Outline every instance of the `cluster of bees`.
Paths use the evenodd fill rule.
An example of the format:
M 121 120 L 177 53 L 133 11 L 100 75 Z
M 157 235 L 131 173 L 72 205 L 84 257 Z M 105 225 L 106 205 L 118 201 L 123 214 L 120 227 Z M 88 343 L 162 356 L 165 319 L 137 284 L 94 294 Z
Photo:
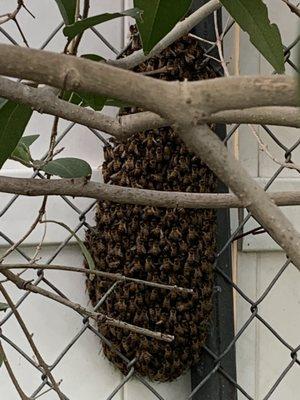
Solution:
M 104 353 L 124 374 L 128 373 L 127 365 L 117 353 L 121 353 L 131 360 L 136 357 L 135 369 L 142 375 L 158 381 L 169 381 L 177 378 L 188 368 L 199 361 L 202 348 L 209 330 L 209 323 L 212 307 L 213 278 L 212 267 L 215 251 L 215 214 L 213 210 L 189 209 L 173 209 L 102 202 L 97 205 L 96 225 L 86 233 L 86 242 L 98 269 L 142 280 L 193 289 L 193 293 L 151 287 L 135 282 L 120 282 L 115 289 L 106 299 L 99 311 L 109 316 L 143 328 L 174 335 L 174 341 L 170 344 L 118 328 L 99 323 L 99 330 L 113 346 L 103 343 Z M 104 148 L 103 178 L 106 183 L 124 186 L 155 190 L 190 192 L 211 192 L 215 190 L 216 179 L 210 170 L 188 150 L 170 127 L 136 133 L 122 144 L 114 141 Z M 172 72 L 164 73 L 162 79 L 185 79 L 187 71 L 196 79 L 204 79 L 194 65 L 202 62 L 202 49 L 197 40 L 187 37 L 175 43 L 158 57 L 153 58 L 135 69 L 138 73 L 144 71 L 146 67 L 157 69 L 172 64 Z M 96 276 L 93 281 L 88 281 L 89 294 L 94 306 L 112 285 L 112 281 Z M 133 27 L 133 41 L 131 51 L 140 47 Z M 137 113 L 138 109 L 125 109 L 126 113 Z

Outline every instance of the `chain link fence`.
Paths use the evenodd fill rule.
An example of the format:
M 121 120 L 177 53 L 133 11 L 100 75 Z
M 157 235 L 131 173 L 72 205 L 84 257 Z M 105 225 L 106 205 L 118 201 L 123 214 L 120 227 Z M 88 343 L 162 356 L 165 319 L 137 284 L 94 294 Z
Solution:
M 300 364 L 298 357 L 300 346 L 294 347 L 261 315 L 260 310 L 261 305 L 270 294 L 287 269 L 294 268 L 287 259 L 266 287 L 260 297 L 256 299 L 248 297 L 244 288 L 237 283 L 219 261 L 224 253 L 229 251 L 232 244 L 247 235 L 260 234 L 264 231 L 260 227 L 253 230 L 247 230 L 246 225 L 252 218 L 251 213 L 246 213 L 240 220 L 236 228 L 219 249 L 214 267 L 217 282 L 221 282 L 222 290 L 216 285 L 215 295 L 221 303 L 225 287 L 234 293 L 235 297 L 240 297 L 248 304 L 249 312 L 248 318 L 230 339 L 223 342 L 221 351 L 217 353 L 207 344 L 204 348 L 205 360 L 209 360 L 209 370 L 205 367 L 205 373 L 200 371 L 197 376 L 197 382 L 193 381 L 193 386 L 187 399 L 210 398 L 203 395 L 206 386 L 215 376 L 220 375 L 225 382 L 232 387 L 233 398 L 256 400 L 253 393 L 241 385 L 236 376 L 234 364 L 231 369 L 226 366 L 226 359 L 230 353 L 234 359 L 236 344 L 255 320 L 264 326 L 285 349 L 290 358 L 284 369 L 274 379 L 272 386 L 262 395 L 261 400 L 276 398 L 276 390 L 292 369 L 297 369 Z M 56 398 L 55 386 L 38 361 L 31 355 L 27 345 L 21 346 L 16 336 L 12 337 L 6 336 L 6 327 L 10 322 L 14 314 L 13 310 L 7 310 L 0 322 L 0 337 L 3 347 L 9 351 L 13 350 L 22 358 L 32 373 L 32 382 L 40 378 L 40 381 L 28 396 L 30 399 L 45 398 L 49 399 Z M 49 336 L 49 343 L 55 356 L 54 362 L 48 364 L 48 369 L 63 380 L 64 376 L 64 370 L 58 368 L 71 350 L 82 337 L 90 333 L 112 347 L 111 343 L 100 334 L 90 319 L 79 313 L 78 320 L 81 324 L 76 333 L 67 343 L 55 342 Z M 9 196 L 4 203 L 2 196 L 0 211 L 0 236 L 4 245 L 8 247 L 14 246 L 19 258 L 25 263 L 30 263 L 33 259 L 26 246 L 16 245 L 18 232 L 13 235 L 7 233 L 8 223 L 1 223 L 7 214 L 16 207 L 22 207 L 19 196 Z M 99 394 L 98 398 L 110 400 L 119 394 L 132 379 L 137 379 L 151 392 L 153 397 L 162 400 L 167 400 L 168 396 L 163 396 L 155 385 L 145 379 L 135 372 L 135 359 L 130 360 L 115 349 L 111 348 L 127 363 L 129 372 L 127 376 L 121 378 L 120 382 L 111 387 L 109 395 Z M 90 227 L 94 214 L 95 201 L 81 203 L 69 198 L 62 196 L 62 200 L 71 211 L 73 224 L 71 228 L 74 232 L 84 236 L 85 229 Z M 26 271 L 26 279 L 33 279 L 33 285 L 45 287 L 66 300 L 69 296 L 60 285 L 57 279 L 52 280 L 51 272 L 40 270 L 36 272 Z M 280 141 L 272 127 L 261 126 L 276 147 L 278 147 L 287 163 L 293 163 L 293 152 L 300 146 L 300 138 L 289 148 Z M 73 235 L 68 234 L 60 239 L 58 245 L 47 248 L 47 259 L 43 263 L 47 265 L 53 265 L 60 256 L 73 240 Z M 221 71 L 221 67 L 216 60 L 216 42 L 207 44 L 208 37 L 202 37 L 206 51 L 206 58 L 207 62 L 213 61 L 217 70 Z M 63 23 L 59 23 L 47 37 L 41 40 L 40 49 L 49 49 L 61 31 Z M 292 58 L 300 37 L 296 37 L 292 43 L 287 43 L 285 49 L 286 64 L 298 72 Z M 98 40 L 104 45 L 117 55 L 121 50 L 112 45 L 98 29 L 92 28 L 93 41 Z M 106 145 L 108 140 L 107 136 L 93 129 L 85 128 L 81 131 L 81 135 L 92 135 L 97 139 L 100 153 L 101 146 Z M 72 134 L 75 124 L 71 122 L 62 129 L 56 140 L 56 149 Z M 19 292 L 14 297 L 15 307 L 22 315 L 22 308 L 32 295 L 28 292 Z M 14 35 L 7 31 L 4 24 L 0 29 L 0 35 L 7 41 L 17 46 L 21 40 L 17 30 Z M 235 25 L 232 20 L 223 18 L 223 32 L 220 33 L 222 40 L 235 29 Z M 286 167 L 282 165 L 276 167 L 272 176 L 265 186 L 265 191 L 269 189 Z M 229 147 L 239 126 L 235 125 L 228 127 L 224 141 Z M 115 288 L 114 283 L 94 309 L 96 311 Z M 64 392 L 63 382 L 60 388 L 63 399 L 76 400 Z M 81 380 L 81 376 L 74 374 L 73 379 L 74 387 Z M 40 37 L 42 37 L 43 21 L 38 20 L 30 23 L 40 23 Z M 41 173 L 36 173 L 32 176 L 36 179 L 46 179 Z M 9 294 L 12 288 L 8 283 L 3 282 Z M 97 379 L 105 381 L 105 373 L 98 375 Z M 75 313 L 70 309 L 66 309 L 65 313 Z M 229 314 L 228 321 L 232 320 L 233 316 Z M 46 115 L 43 119 L 50 119 Z M 84 381 L 79 383 L 84 386 Z M 295 314 L 292 318 L 298 318 Z M 32 314 L 36 311 L 31 309 Z

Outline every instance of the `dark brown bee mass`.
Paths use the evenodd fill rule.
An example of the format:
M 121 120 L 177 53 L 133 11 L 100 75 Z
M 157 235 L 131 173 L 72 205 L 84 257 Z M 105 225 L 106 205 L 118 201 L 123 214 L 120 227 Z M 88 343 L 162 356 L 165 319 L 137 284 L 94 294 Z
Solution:
M 98 205 L 95 228 L 87 232 L 86 241 L 98 269 L 144 280 L 194 289 L 193 294 L 150 287 L 131 282 L 121 282 L 101 306 L 100 311 L 111 317 L 148 329 L 174 335 L 176 339 L 170 344 L 101 323 L 98 330 L 113 344 L 112 348 L 103 342 L 104 353 L 124 374 L 129 373 L 126 364 L 114 350 L 118 350 L 129 359 L 138 358 L 134 368 L 142 375 L 158 381 L 169 381 L 178 377 L 192 365 L 198 362 L 208 332 L 212 303 L 213 280 L 212 267 L 215 251 L 215 215 L 213 210 L 187 209 L 170 209 L 102 202 Z M 124 186 L 166 191 L 199 192 L 212 192 L 215 188 L 215 177 L 207 167 L 188 150 L 170 127 L 136 133 L 123 143 L 114 142 L 104 149 L 103 177 L 106 183 Z M 203 63 L 203 51 L 198 40 L 185 36 L 157 56 L 135 68 L 136 72 L 149 72 L 161 69 L 152 77 L 168 80 L 197 80 L 215 76 L 212 70 Z M 94 306 L 114 282 L 96 276 L 93 281 L 88 281 L 89 294 Z M 140 48 L 139 36 L 132 27 L 132 43 L 126 54 Z M 129 113 L 141 111 L 127 108 L 124 112 Z

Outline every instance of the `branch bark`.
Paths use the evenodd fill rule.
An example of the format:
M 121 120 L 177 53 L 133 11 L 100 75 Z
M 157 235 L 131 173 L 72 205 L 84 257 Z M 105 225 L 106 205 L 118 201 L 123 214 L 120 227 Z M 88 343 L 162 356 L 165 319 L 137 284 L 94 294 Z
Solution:
M 77 303 L 71 301 L 54 293 L 35 285 L 30 282 L 26 281 L 20 277 L 9 270 L 2 269 L 0 264 L 0 271 L 6 278 L 17 286 L 20 290 L 24 290 L 41 295 L 47 298 L 55 301 L 65 306 L 70 308 L 79 313 L 102 323 L 135 332 L 136 333 L 155 338 L 162 341 L 171 342 L 174 340 L 174 336 L 167 334 L 159 332 L 154 332 L 148 329 L 139 327 L 107 316 L 101 313 L 89 310 Z
M 109 60 L 108 63 L 116 66 L 120 68 L 130 69 L 134 67 L 159 53 L 169 46 L 178 39 L 183 36 L 187 34 L 198 24 L 208 16 L 221 7 L 220 1 L 216 0 L 211 0 L 201 7 L 192 14 L 176 25 L 151 51 L 151 52 L 145 55 L 142 49 L 122 59 L 114 60 Z
M 193 293 L 193 289 L 181 287 L 174 285 L 170 285 L 148 281 L 143 280 L 134 278 L 127 277 L 117 273 L 111 273 L 103 271 L 95 270 L 91 270 L 86 268 L 78 267 L 73 267 L 61 265 L 54 265 L 32 264 L 4 264 L 2 263 L 0 267 L 0 271 L 8 269 L 22 269 L 45 270 L 50 270 L 65 271 L 72 272 L 83 273 L 87 275 L 92 275 L 99 276 L 116 281 L 121 281 L 134 282 L 141 285 L 167 290 L 189 293 Z M 1 289 L 1 283 L 0 286 Z
M 299 107 L 262 107 L 260 108 L 252 108 L 241 110 L 230 110 L 216 113 L 211 115 L 208 122 L 231 124 L 237 123 L 238 124 L 253 124 L 262 125 L 260 124 L 269 125 L 286 126 L 291 127 L 300 128 L 300 111 Z
M 0 291 L 5 299 L 7 303 L 10 307 L 17 321 L 27 340 L 38 362 L 44 373 L 52 384 L 54 390 L 57 394 L 60 400 L 65 400 L 65 397 L 61 391 L 58 384 L 54 378 L 52 373 L 49 367 L 44 360 L 34 342 L 32 336 L 29 332 L 24 321 L 21 316 L 11 298 L 2 284 L 0 282 Z
M 231 188 L 255 218 L 265 229 L 270 235 L 285 251 L 287 255 L 298 269 L 300 272 L 300 235 L 289 220 L 275 204 L 265 191 L 251 178 L 247 172 L 236 159 L 230 156 L 225 146 L 221 141 L 209 127 L 204 125 L 198 127 L 180 126 L 178 132 L 189 148 L 199 156 L 216 174 L 226 185 Z
M 46 195 L 50 196 L 65 195 L 65 196 L 91 198 L 101 201 L 109 201 L 126 204 L 149 205 L 166 208 L 241 208 L 247 206 L 247 201 L 241 201 L 234 194 L 212 193 L 192 193 L 174 192 L 158 191 L 123 187 L 119 186 L 93 182 L 86 182 L 80 179 L 67 179 L 37 180 L 29 178 L 22 178 L 6 177 L 0 176 L 0 193 L 8 193 L 29 196 L 42 196 Z M 287 206 L 300 205 L 300 191 L 292 192 L 270 192 L 269 195 L 273 202 L 279 206 Z
M 3 354 L 4 360 L 3 362 L 5 366 L 9 376 L 20 397 L 21 400 L 30 400 L 28 396 L 25 394 L 20 385 L 7 358 L 7 357 L 0 340 L 0 354 Z
M 0 73 L 9 76 L 32 80 L 52 86 L 72 90 L 80 90 L 109 96 L 141 106 L 166 118 L 175 121 L 181 137 L 208 165 L 235 193 L 243 203 L 252 211 L 253 215 L 282 247 L 300 271 L 300 236 L 289 221 L 275 205 L 268 196 L 250 177 L 237 161 L 228 154 L 225 147 L 208 127 L 203 125 L 199 127 L 203 120 L 213 113 L 226 110 L 266 106 L 298 106 L 297 79 L 281 75 L 264 77 L 260 76 L 222 78 L 197 82 L 164 82 L 110 66 L 105 64 L 58 54 L 6 45 L 1 44 L 0 49 Z
M 83 91 L 116 98 L 131 104 L 135 104 L 154 112 L 172 121 L 177 120 L 188 124 L 192 122 L 199 124 L 207 121 L 210 115 L 219 111 L 268 106 L 285 106 L 298 107 L 297 87 L 295 78 L 280 75 L 276 76 L 255 76 L 222 78 L 193 82 L 166 82 L 110 66 L 104 63 L 97 63 L 90 60 L 48 52 L 0 44 L 0 74 L 34 81 L 63 89 Z
M 45 113 L 63 118 L 70 121 L 75 122 L 88 127 L 97 129 L 112 135 L 120 140 L 124 140 L 134 133 L 150 129 L 154 129 L 170 125 L 172 122 L 152 112 L 144 112 L 126 115 L 115 118 L 110 117 L 98 112 L 69 103 L 58 98 L 49 87 L 36 88 L 13 81 L 6 78 L 0 77 L 0 96 L 29 106 L 40 113 Z M 296 127 L 300 128 L 300 110 L 296 107 L 264 107 L 242 110 L 234 110 L 219 112 L 208 117 L 204 122 L 221 123 L 240 123 L 263 124 Z

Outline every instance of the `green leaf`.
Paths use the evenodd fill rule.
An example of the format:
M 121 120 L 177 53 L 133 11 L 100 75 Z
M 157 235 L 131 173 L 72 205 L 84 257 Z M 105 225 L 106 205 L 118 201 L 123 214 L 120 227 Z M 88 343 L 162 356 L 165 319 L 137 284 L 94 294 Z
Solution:
M 31 156 L 29 148 L 23 143 L 19 143 L 11 155 L 10 158 L 14 160 L 14 161 L 18 161 L 24 164 L 28 164 L 27 165 L 31 162 Z
M 90 165 L 86 161 L 79 159 L 75 158 L 71 158 L 65 157 L 67 158 L 62 158 L 50 161 L 44 166 L 40 169 L 48 174 L 52 175 L 56 175 L 65 178 L 78 178 L 90 176 L 92 172 Z
M 23 161 L 26 163 L 30 163 L 31 159 L 30 149 L 29 148 L 33 142 L 40 136 L 38 135 L 28 135 L 30 136 L 25 136 L 20 139 L 17 146 L 13 152 L 10 157 L 22 162 Z
M 181 20 L 187 14 L 192 2 L 191 0 L 182 0 L 175 2 L 167 0 L 134 0 L 134 6 L 138 8 L 142 11 L 142 17 L 137 23 L 143 46 L 144 53 L 148 54 L 151 50 L 166 34 L 170 32 L 177 22 Z
M 268 11 L 267 7 L 262 0 L 221 0 L 221 2 L 227 10 L 244 31 L 246 31 L 249 35 L 252 43 L 273 67 L 277 73 L 284 73 L 285 69 L 284 64 L 284 50 L 281 37 L 280 32 L 276 24 L 271 24 L 268 15 Z
M 116 99 L 110 98 L 109 97 L 106 101 L 105 105 L 108 106 L 122 108 L 127 107 L 129 107 L 132 106 L 127 103 L 124 103 L 123 101 Z
M 0 169 L 4 163 L 10 156 L 16 147 L 31 117 L 33 111 L 28 107 L 24 105 L 16 103 L 11 101 L 5 100 L 4 102 L 0 102 Z
M 98 95 L 80 92 L 76 94 L 81 97 L 83 101 L 83 106 L 88 106 L 97 111 L 98 111 L 102 110 L 106 102 L 107 98 L 100 95 Z
M 5 303 L 1 303 L 0 301 L 0 312 L 3 311 L 5 312 L 9 307 L 9 305 Z
M 62 98 L 62 100 L 69 102 L 73 104 L 79 105 L 83 105 L 83 99 L 75 92 L 68 91 L 64 91 Z
M 85 245 L 82 240 L 78 237 L 74 231 L 65 224 L 59 221 L 51 220 L 42 221 L 45 223 L 53 223 L 59 225 L 64 228 L 71 233 L 71 234 L 76 240 L 88 264 L 90 270 L 92 271 L 96 269 L 94 261 L 90 253 Z
M 73 24 L 75 21 L 76 8 L 77 0 L 55 0 L 59 8 L 61 14 L 63 18 L 65 24 L 68 25 Z
M 19 142 L 19 143 L 23 143 L 24 144 L 28 147 L 29 147 L 37 140 L 40 135 L 29 135 L 22 137 Z
M 98 62 L 105 61 L 106 61 L 106 59 L 96 54 L 84 54 L 80 56 L 80 57 L 88 59 L 94 61 Z
M 65 92 L 62 98 L 64 100 L 69 102 L 73 104 L 79 105 L 83 107 L 87 107 L 88 106 L 92 108 L 97 111 L 101 111 L 104 106 L 106 102 L 106 97 L 99 95 L 92 94 L 83 92 Z
M 117 18 L 126 16 L 130 16 L 136 19 L 140 18 L 140 11 L 135 8 L 127 10 L 122 12 L 114 13 L 106 13 L 98 15 L 93 16 L 76 22 L 71 25 L 66 26 L 63 30 L 64 35 L 70 40 L 87 29 L 104 22 Z

